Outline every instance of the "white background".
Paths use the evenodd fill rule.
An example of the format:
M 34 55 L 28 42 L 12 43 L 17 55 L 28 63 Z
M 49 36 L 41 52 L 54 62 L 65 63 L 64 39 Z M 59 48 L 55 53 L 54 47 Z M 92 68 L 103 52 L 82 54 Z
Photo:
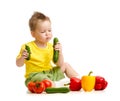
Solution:
M 15 0 L 1 0 L 0 3 L 0 58 L 1 67 L 0 74 L 1 79 L 0 90 L 0 99 L 21 101 L 22 100 L 28 100 L 32 101 L 37 99 L 38 100 L 58 100 L 60 97 L 60 100 L 64 99 L 91 100 L 95 101 L 102 100 L 114 100 L 119 99 L 118 94 L 120 87 L 119 71 L 120 63 L 120 8 L 120 4 L 119 0 L 58 0 Z M 99 75 L 105 77 L 108 82 L 108 86 L 106 90 L 101 92 L 94 92 L 87 93 L 83 91 L 73 93 L 65 94 L 58 94 L 48 95 L 44 94 L 32 95 L 27 93 L 27 90 L 24 84 L 24 75 L 25 69 L 24 67 L 18 68 L 15 63 L 16 57 L 19 51 L 22 44 L 29 41 L 34 39 L 31 37 L 28 25 L 28 21 L 34 11 L 39 11 L 50 17 L 52 22 L 52 26 L 53 36 L 57 36 L 62 44 L 65 61 L 70 63 L 73 67 L 80 75 L 87 75 L 90 70 L 92 70 L 94 75 Z

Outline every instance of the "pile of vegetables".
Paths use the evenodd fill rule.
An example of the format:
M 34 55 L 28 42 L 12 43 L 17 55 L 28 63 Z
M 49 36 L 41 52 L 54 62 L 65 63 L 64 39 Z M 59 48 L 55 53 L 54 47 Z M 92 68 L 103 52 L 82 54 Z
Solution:
M 106 88 L 108 84 L 108 83 L 105 79 L 104 77 L 100 76 L 91 76 L 92 72 L 88 72 L 90 73 L 88 75 L 84 75 L 80 78 L 82 79 L 74 77 L 70 78 L 70 83 L 64 84 L 64 86 L 60 87 L 52 87 L 52 83 L 51 81 L 46 79 L 42 81 L 37 81 L 35 82 L 31 81 L 27 84 L 28 90 L 32 93 L 37 93 L 39 94 L 45 92 L 49 94 L 50 93 L 67 93 L 71 91 L 80 91 L 82 89 L 84 90 L 82 91 L 89 92 L 93 90 L 97 91 L 101 91 L 105 89 L 106 89 Z M 66 87 L 67 86 L 69 87 Z
M 27 85 L 28 90 L 32 93 L 35 93 L 40 94 L 44 92 L 49 93 L 68 93 L 70 91 L 68 87 L 52 87 L 52 82 L 49 80 L 45 79 L 45 80 L 33 82 L 34 81 L 30 81 Z
M 31 81 L 27 84 L 28 90 L 32 93 L 43 93 L 41 92 L 45 91 L 46 88 L 51 87 L 52 87 L 52 82 L 50 82 L 50 81 L 46 79 L 42 81 L 37 81 L 35 82 Z
M 81 84 L 84 91 L 89 91 L 96 90 L 94 91 L 98 90 L 96 91 L 100 90 L 99 91 L 102 90 L 103 90 L 107 87 L 108 83 L 105 79 L 104 77 L 100 76 L 91 76 L 92 71 L 91 70 L 87 76 L 82 76 L 81 81 L 82 81 Z
M 104 77 L 100 76 L 91 76 L 92 72 L 91 70 L 88 75 L 84 75 L 80 78 L 82 79 L 74 77 L 70 78 L 70 83 L 64 84 L 64 86 L 65 86 L 69 85 L 69 89 L 72 91 L 80 91 L 82 88 L 85 92 L 89 92 L 93 90 L 98 91 L 99 91 L 103 90 L 107 87 L 108 83 L 105 79 Z

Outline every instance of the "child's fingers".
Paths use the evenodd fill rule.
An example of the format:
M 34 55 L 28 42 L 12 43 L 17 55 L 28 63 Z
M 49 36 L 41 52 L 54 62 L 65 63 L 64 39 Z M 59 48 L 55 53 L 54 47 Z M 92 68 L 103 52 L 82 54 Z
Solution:
M 22 55 L 24 58 L 27 58 L 28 56 L 27 50 L 23 50 Z
M 62 48 L 61 44 L 59 42 L 55 45 L 54 49 L 57 50 L 61 50 Z

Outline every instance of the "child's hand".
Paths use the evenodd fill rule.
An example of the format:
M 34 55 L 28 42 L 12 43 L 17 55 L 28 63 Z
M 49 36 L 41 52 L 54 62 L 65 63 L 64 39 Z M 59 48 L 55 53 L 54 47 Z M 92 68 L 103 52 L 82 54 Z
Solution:
M 23 50 L 22 54 L 22 58 L 26 59 L 28 57 L 29 53 L 27 53 L 27 50 Z
M 59 42 L 55 45 L 54 49 L 60 51 L 58 52 L 62 52 L 62 47 L 60 43 Z

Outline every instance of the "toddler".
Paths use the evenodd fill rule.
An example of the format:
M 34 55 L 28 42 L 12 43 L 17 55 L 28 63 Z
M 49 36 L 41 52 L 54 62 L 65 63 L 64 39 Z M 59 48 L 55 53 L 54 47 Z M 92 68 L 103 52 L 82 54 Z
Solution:
M 53 49 L 53 45 L 49 42 L 52 38 L 52 31 L 50 18 L 42 13 L 38 12 L 34 12 L 34 13 L 29 20 L 29 24 L 30 30 L 32 37 L 36 40 L 33 40 L 22 45 L 21 48 L 21 49 L 16 59 L 16 64 L 18 67 L 22 67 L 25 63 L 26 72 L 25 73 L 25 79 L 26 77 L 25 83 L 27 87 L 28 82 L 33 81 L 41 81 L 45 79 L 47 79 L 51 81 L 51 82 L 56 81 L 58 81 L 64 78 L 65 78 L 64 72 L 68 78 L 75 77 L 79 76 L 78 75 L 78 74 L 69 64 L 64 62 L 64 56 L 63 58 L 62 48 L 60 43 L 57 43 Z M 55 64 L 55 66 L 52 65 L 53 61 L 53 55 L 54 49 L 59 51 L 59 56 L 58 60 Z M 26 45 L 30 47 L 30 53 L 31 51 L 30 58 L 28 61 L 27 59 L 29 55 L 29 54 L 25 48 Z

